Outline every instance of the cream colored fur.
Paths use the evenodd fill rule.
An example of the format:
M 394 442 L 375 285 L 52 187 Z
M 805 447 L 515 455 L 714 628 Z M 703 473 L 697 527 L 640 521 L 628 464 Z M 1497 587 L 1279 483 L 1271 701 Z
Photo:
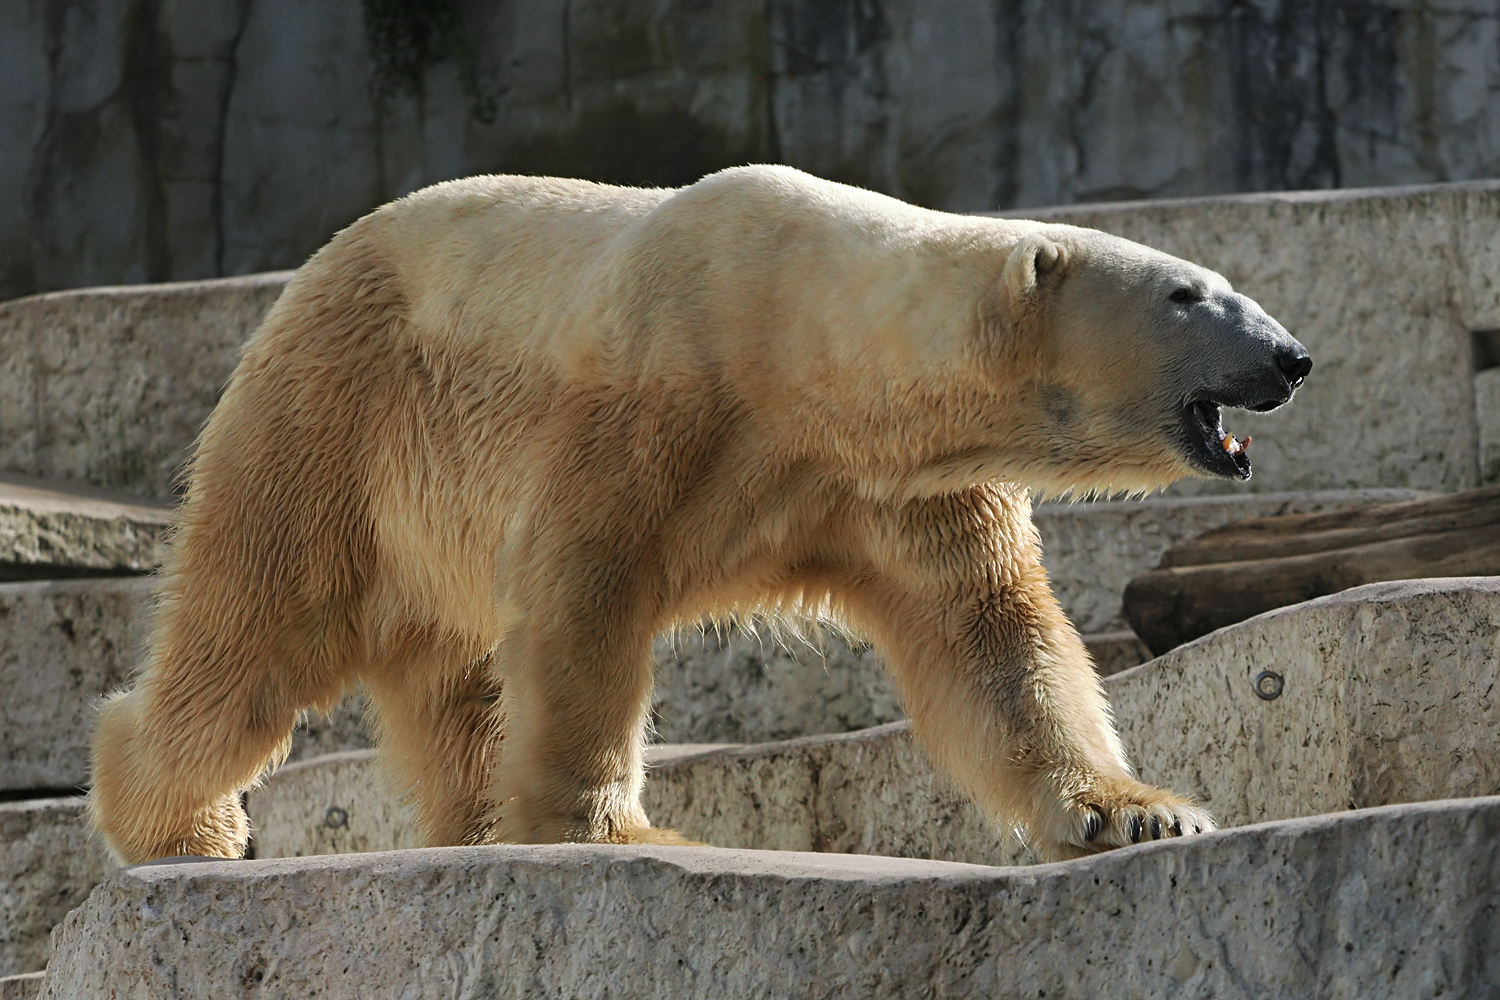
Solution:
M 1028 490 L 1153 489 L 1189 472 L 1153 417 L 1173 348 L 1134 300 L 1133 284 L 1179 273 L 1223 285 L 1217 274 L 1088 230 L 933 213 L 781 167 L 729 169 L 679 191 L 625 189 L 554 179 L 484 176 L 423 189 L 354 223 L 300 269 L 255 336 L 200 440 L 147 660 L 134 688 L 104 705 L 96 737 L 93 817 L 124 861 L 180 854 L 239 856 L 248 834 L 237 796 L 283 758 L 300 711 L 329 706 L 356 681 L 369 686 L 385 760 L 418 805 L 428 842 L 674 842 L 639 807 L 654 633 L 701 616 L 828 607 L 883 649 L 923 746 L 998 822 L 1020 827 L 1046 857 L 1063 857 L 1210 826 L 1201 809 L 1133 779 L 1086 651 L 1047 587 Z

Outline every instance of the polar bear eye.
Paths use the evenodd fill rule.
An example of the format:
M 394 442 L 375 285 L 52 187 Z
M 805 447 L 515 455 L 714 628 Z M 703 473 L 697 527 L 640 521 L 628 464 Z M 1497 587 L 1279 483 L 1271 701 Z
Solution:
M 1202 301 L 1203 296 L 1197 289 L 1189 287 L 1179 287 L 1171 293 L 1169 297 L 1172 301 L 1180 303 L 1190 303 Z

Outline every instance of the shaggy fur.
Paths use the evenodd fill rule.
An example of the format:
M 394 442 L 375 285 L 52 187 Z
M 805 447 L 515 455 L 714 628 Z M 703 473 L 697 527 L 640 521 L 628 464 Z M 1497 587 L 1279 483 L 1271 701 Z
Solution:
M 248 834 L 238 795 L 284 758 L 299 712 L 329 707 L 356 682 L 369 687 L 384 760 L 417 805 L 427 842 L 681 842 L 650 824 L 639 803 L 654 633 L 701 616 L 828 609 L 882 648 L 924 748 L 995 820 L 1020 827 L 1046 857 L 1064 857 L 1210 827 L 1201 808 L 1133 779 L 1086 651 L 1047 586 L 1027 491 L 1151 489 L 1192 472 L 1164 412 L 1182 408 L 1185 356 L 1205 349 L 1159 311 L 1173 282 L 1228 289 L 1217 274 L 1086 229 L 938 214 L 778 167 L 727 170 L 681 190 L 635 190 L 553 179 L 481 177 L 434 186 L 376 211 L 343 231 L 298 272 L 253 339 L 200 440 L 145 665 L 133 688 L 104 704 L 94 744 L 93 818 L 123 861 L 170 855 L 240 856 Z

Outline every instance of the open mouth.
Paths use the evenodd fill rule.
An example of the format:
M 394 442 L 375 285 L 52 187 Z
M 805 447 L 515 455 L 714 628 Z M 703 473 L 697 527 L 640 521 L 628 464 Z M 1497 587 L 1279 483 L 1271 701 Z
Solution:
M 1211 400 L 1199 400 L 1186 405 L 1183 416 L 1188 440 L 1188 454 L 1195 464 L 1215 475 L 1247 481 L 1251 475 L 1251 463 L 1247 453 L 1251 438 L 1247 437 L 1242 441 L 1223 428 L 1220 404 Z

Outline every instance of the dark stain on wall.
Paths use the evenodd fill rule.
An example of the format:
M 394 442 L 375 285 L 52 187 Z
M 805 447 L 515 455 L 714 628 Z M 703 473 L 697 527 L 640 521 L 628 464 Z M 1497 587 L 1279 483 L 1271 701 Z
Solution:
M 163 0 L 135 0 L 128 17 L 124 48 L 124 96 L 129 108 L 138 154 L 141 211 L 143 215 L 142 240 L 146 279 L 154 282 L 167 281 L 172 275 L 172 262 L 167 240 L 167 202 L 163 174 L 162 122 L 170 112 L 172 55 L 170 42 L 158 25 Z

